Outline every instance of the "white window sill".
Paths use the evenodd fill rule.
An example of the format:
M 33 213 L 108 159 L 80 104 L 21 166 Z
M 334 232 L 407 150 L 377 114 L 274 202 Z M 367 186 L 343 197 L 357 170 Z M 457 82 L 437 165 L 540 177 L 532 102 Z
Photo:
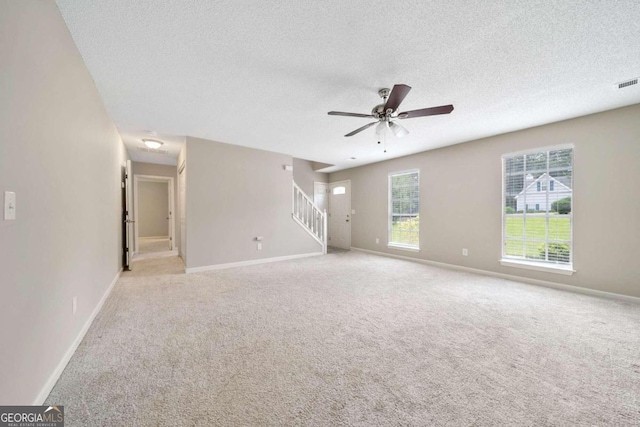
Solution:
M 501 259 L 499 263 L 503 266 L 526 269 L 547 272 L 565 275 L 571 275 L 575 272 L 571 265 L 556 265 L 544 263 L 540 263 L 529 261 L 525 261 L 509 259 Z
M 406 245 L 394 243 L 388 243 L 387 246 L 389 248 L 402 250 L 412 252 L 420 252 L 420 251 L 419 247 L 415 246 Z

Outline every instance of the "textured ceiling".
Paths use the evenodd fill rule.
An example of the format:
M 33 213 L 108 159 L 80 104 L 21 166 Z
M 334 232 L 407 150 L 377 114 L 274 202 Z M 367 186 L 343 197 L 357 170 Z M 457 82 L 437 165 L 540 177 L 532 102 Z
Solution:
M 204 1 L 57 0 L 59 8 L 103 98 L 110 115 L 123 134 L 151 130 L 161 135 L 187 135 L 269 150 L 336 165 L 336 170 L 592 113 L 640 102 L 640 84 L 618 91 L 613 84 L 640 75 L 640 4 L 637 0 L 617 1 L 427 1 Z M 367 123 L 368 119 L 327 116 L 329 110 L 368 113 L 379 101 L 377 90 L 401 82 L 413 87 L 400 110 L 408 110 L 453 103 L 456 109 L 449 115 L 402 120 L 410 135 L 400 139 L 388 137 L 386 155 L 378 144 L 373 128 L 349 139 L 342 135 Z

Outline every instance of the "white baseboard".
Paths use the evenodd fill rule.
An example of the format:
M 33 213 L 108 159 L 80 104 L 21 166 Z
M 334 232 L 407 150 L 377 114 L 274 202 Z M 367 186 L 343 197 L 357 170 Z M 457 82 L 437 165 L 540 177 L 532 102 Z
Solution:
M 267 258 L 222 264 L 220 264 L 198 267 L 186 268 L 185 270 L 187 274 L 192 273 L 215 270 L 225 269 L 237 267 L 248 266 L 266 263 L 276 262 L 301 258 L 325 255 L 321 252 L 315 252 L 313 253 L 301 254 L 277 257 Z
M 45 400 L 48 396 L 62 373 L 86 334 L 95 318 L 100 311 L 104 303 L 124 270 L 120 269 L 95 308 L 79 332 L 76 338 L 71 345 L 35 399 L 32 405 L 42 405 Z
M 486 276 L 490 276 L 520 282 L 547 287 L 577 293 L 593 296 L 616 300 L 635 303 L 640 303 L 640 297 L 626 295 L 569 285 L 548 281 L 523 277 L 467 267 L 410 257 L 369 250 L 355 247 L 351 247 L 352 250 L 388 257 L 400 259 L 443 268 L 473 273 Z

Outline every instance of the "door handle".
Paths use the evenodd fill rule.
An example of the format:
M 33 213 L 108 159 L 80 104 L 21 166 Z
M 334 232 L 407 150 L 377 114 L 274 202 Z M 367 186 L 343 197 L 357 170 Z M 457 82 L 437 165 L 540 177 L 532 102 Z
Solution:
M 346 222 L 349 222 L 349 219 L 346 219 Z

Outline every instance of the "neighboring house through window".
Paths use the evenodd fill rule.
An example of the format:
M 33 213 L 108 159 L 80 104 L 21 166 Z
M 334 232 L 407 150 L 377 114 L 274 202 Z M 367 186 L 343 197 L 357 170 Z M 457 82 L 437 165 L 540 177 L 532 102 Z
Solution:
M 573 147 L 547 149 L 519 154 L 511 154 L 503 156 L 503 261 L 508 260 L 558 267 L 565 270 L 570 269 L 573 257 L 572 250 L 572 209 Z M 535 210 L 528 209 L 535 205 Z
M 419 184 L 419 170 L 409 170 L 411 171 L 398 172 L 389 174 L 389 227 L 388 246 L 402 249 L 415 250 L 419 250 L 419 209 L 420 205 Z

